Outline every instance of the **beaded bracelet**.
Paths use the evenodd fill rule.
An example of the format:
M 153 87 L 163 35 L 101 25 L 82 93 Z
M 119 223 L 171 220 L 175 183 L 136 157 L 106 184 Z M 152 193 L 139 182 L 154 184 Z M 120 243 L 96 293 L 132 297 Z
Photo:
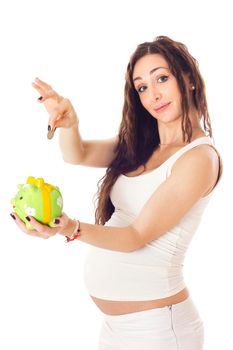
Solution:
M 80 226 L 80 221 L 78 220 L 74 220 L 76 221 L 76 225 L 74 231 L 70 237 L 66 236 L 66 240 L 65 242 L 67 243 L 76 239 L 80 237 L 81 236 L 80 231 L 81 231 Z

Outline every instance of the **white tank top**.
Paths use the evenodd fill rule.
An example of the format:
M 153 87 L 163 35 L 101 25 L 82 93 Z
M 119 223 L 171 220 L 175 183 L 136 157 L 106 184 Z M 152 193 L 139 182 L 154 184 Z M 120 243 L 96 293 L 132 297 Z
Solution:
M 84 268 L 84 280 L 89 294 L 95 297 L 108 300 L 121 301 L 130 301 L 151 300 L 163 298 L 173 295 L 185 288 L 182 271 L 185 254 L 191 240 L 201 220 L 202 215 L 207 204 L 213 192 L 200 199 L 182 219 L 178 224 L 161 236 L 147 244 L 142 248 L 132 252 L 122 252 L 109 250 L 95 247 L 91 247 Z M 172 167 L 175 162 L 181 155 L 198 145 L 203 144 L 208 144 L 213 145 L 212 139 L 208 136 L 204 136 L 193 141 L 179 150 L 157 168 L 151 171 L 135 177 L 128 177 L 120 174 L 111 191 L 110 197 L 115 209 L 110 219 L 104 224 L 107 226 L 124 227 L 132 223 L 154 191 L 170 175 Z

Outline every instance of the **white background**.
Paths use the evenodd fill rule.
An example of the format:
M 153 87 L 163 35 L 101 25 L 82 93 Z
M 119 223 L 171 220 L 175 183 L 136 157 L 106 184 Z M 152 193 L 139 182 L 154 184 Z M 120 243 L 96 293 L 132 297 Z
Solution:
M 59 93 L 70 98 L 76 109 L 80 119 L 80 128 L 83 138 L 107 138 L 116 134 L 121 118 L 123 99 L 124 76 L 130 56 L 139 43 L 152 40 L 156 35 L 167 35 L 186 44 L 193 56 L 197 58 L 206 83 L 209 107 L 216 146 L 221 153 L 224 163 L 224 176 L 206 210 L 201 224 L 191 245 L 186 258 L 185 274 L 188 287 L 205 323 L 206 335 L 205 350 L 233 349 L 232 330 L 232 252 L 233 246 L 231 217 L 232 197 L 232 95 L 232 38 L 230 31 L 232 20 L 229 1 L 123 1 L 75 1 L 67 0 L 15 1 L 1 1 L 0 10 L 0 77 L 1 125 L 0 148 L 1 152 L 0 211 L 1 218 L 0 253 L 0 349 L 8 350 L 17 349 L 31 350 L 96 349 L 102 316 L 87 294 L 83 282 L 83 267 L 88 246 L 82 243 L 65 244 L 60 236 L 46 241 L 28 236 L 17 229 L 9 214 L 11 210 L 10 201 L 17 191 L 17 184 L 25 182 L 28 176 L 42 177 L 48 182 L 60 187 L 64 198 L 64 211 L 82 221 L 94 223 L 93 195 L 97 192 L 96 182 L 104 175 L 105 169 L 84 168 L 67 164 L 62 161 L 58 145 L 58 135 L 51 141 L 46 140 L 47 114 L 43 106 L 37 103 L 38 94 L 30 86 L 36 75 L 51 84 Z

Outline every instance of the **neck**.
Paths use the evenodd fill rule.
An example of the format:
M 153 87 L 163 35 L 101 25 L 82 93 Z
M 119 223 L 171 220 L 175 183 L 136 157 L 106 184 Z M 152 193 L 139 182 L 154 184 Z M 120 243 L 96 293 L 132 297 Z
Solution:
M 183 142 L 183 136 L 181 135 L 180 137 L 180 135 L 173 141 L 169 142 L 165 143 L 166 142 L 161 142 L 160 141 L 159 146 L 163 146 L 174 145 L 179 144 Z M 181 140 L 182 138 L 182 142 Z
M 182 122 L 181 117 L 170 123 L 163 123 L 159 121 L 158 122 L 158 127 L 160 142 L 159 146 L 180 145 L 187 143 L 183 141 L 182 125 L 181 124 Z M 200 124 L 200 121 L 196 112 L 192 110 L 192 107 L 190 110 L 190 119 L 192 126 L 192 138 L 194 138 L 199 135 L 203 134 L 204 137 L 204 132 Z

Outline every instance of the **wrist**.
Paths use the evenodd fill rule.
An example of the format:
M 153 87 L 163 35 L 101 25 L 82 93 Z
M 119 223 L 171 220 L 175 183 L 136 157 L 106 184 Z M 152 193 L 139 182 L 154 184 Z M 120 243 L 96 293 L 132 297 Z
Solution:
M 68 221 L 67 225 L 61 229 L 59 233 L 64 236 L 68 236 L 68 237 L 72 236 L 73 233 L 76 225 L 76 221 L 72 219 L 69 218 Z
M 72 232 L 73 232 L 72 234 L 68 236 L 67 234 L 66 236 L 66 240 L 67 238 L 66 242 L 69 242 L 74 240 L 80 237 L 81 235 L 80 230 L 81 232 L 80 225 L 80 221 L 78 220 L 71 220 L 75 222 L 75 227 L 74 227 Z
M 69 136 L 75 134 L 77 134 L 79 125 L 78 123 L 79 122 L 75 123 L 69 126 L 64 126 L 59 128 L 60 130 L 60 135 L 65 135 Z
M 75 118 L 75 119 L 70 126 L 70 130 L 71 129 L 76 131 L 77 130 L 79 126 L 79 122 L 78 118 Z

